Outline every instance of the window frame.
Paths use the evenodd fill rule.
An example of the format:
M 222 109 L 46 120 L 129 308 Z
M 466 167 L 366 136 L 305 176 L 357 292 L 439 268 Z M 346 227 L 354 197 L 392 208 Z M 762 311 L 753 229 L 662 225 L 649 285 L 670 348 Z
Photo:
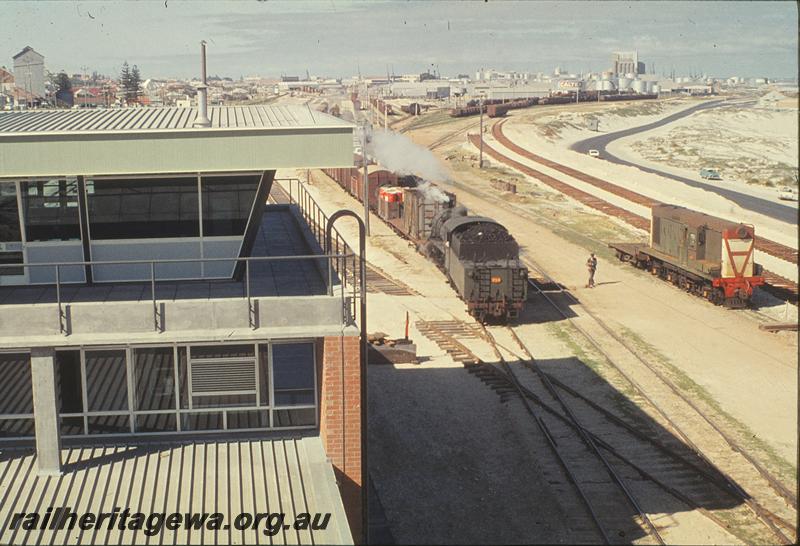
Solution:
M 82 434 L 60 434 L 65 437 L 74 438 L 119 437 L 135 435 L 148 435 L 201 434 L 255 431 L 313 430 L 319 427 L 320 420 L 319 409 L 320 388 L 317 363 L 318 356 L 317 337 L 273 340 L 242 340 L 222 342 L 186 342 L 139 344 L 113 344 L 73 347 L 56 347 L 54 352 L 79 351 L 80 359 L 80 383 L 83 412 L 62 413 L 56 407 L 59 425 L 63 419 L 82 419 Z M 191 347 L 226 346 L 233 345 L 253 345 L 257 374 L 255 404 L 213 408 L 193 408 L 191 404 L 190 361 Z M 283 344 L 310 344 L 313 373 L 314 403 L 291 406 L 280 406 L 275 404 L 273 357 L 272 350 L 274 346 Z M 128 410 L 89 411 L 86 366 L 86 352 L 105 351 L 124 351 Z M 171 348 L 173 361 L 172 372 L 175 402 L 171 409 L 141 410 L 136 408 L 135 350 L 150 348 Z M 127 416 L 129 431 L 104 434 L 89 432 L 89 419 L 96 417 L 108 417 Z M 251 412 L 268 412 L 268 423 L 266 427 L 228 428 L 228 413 Z M 176 425 L 175 430 L 151 431 L 136 431 L 136 418 L 148 415 L 169 415 L 174 417 Z M 276 426 L 275 412 L 290 410 L 303 410 L 314 409 L 314 423 L 309 425 Z M 184 416 L 199 415 L 212 413 L 223 413 L 222 428 L 190 430 L 183 423 Z M 261 405 L 261 347 L 267 346 L 268 399 L 266 405 Z M 186 394 L 191 406 L 185 409 L 181 407 L 182 384 L 180 380 L 179 355 L 181 347 L 186 351 Z M 0 419 L 35 419 L 35 414 L 1 414 Z M 0 437 L 0 445 L 7 440 L 30 439 L 34 436 Z M 2 350 L 0 353 L 25 354 L 30 355 L 30 350 Z

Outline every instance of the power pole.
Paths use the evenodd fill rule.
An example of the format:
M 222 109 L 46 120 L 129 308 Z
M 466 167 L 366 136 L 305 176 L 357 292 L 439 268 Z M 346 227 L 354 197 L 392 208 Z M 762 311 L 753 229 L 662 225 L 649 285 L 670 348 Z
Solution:
M 367 129 L 369 121 L 368 116 L 364 121 L 362 133 L 362 180 L 363 192 L 364 214 L 365 236 L 370 237 L 369 218 L 369 185 L 367 159 Z
M 480 115 L 480 142 L 479 151 L 480 149 L 479 156 L 479 169 L 483 169 L 483 97 L 481 96 L 479 105 Z

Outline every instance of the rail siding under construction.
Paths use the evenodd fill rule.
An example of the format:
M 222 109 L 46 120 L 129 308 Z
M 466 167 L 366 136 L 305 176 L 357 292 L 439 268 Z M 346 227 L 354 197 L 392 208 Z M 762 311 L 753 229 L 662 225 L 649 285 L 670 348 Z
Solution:
M 632 243 L 609 243 L 619 259 L 646 270 L 690 292 L 705 298 L 714 303 L 733 308 L 747 307 L 755 287 L 764 284 L 761 265 L 754 263 L 755 230 L 752 225 L 733 222 L 673 205 L 657 205 L 652 208 L 652 215 L 649 245 Z

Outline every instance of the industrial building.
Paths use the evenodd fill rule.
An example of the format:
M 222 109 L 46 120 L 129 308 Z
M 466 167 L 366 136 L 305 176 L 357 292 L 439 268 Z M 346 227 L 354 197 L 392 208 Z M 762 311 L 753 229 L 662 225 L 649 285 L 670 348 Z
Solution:
M 355 324 L 354 299 L 360 297 L 343 273 L 344 250 L 323 251 L 325 217 L 316 213 L 314 220 L 295 203 L 266 204 L 279 168 L 351 167 L 353 127 L 339 119 L 302 107 L 255 106 L 207 108 L 182 108 L 30 111 L 0 114 L 0 376 L 0 521 L 13 513 L 64 505 L 83 512 L 102 512 L 121 505 L 144 512 L 221 512 L 232 519 L 238 512 L 332 513 L 327 530 L 280 532 L 272 541 L 300 543 L 348 543 L 362 533 L 361 335 Z M 3 529 L 0 542 L 102 542 L 108 535 Z M 157 542 L 234 541 L 233 535 L 163 531 Z M 249 544 L 267 537 L 243 530 L 240 540 Z M 131 542 L 131 533 L 120 532 L 119 542 Z
M 628 52 L 614 52 L 612 56 L 612 71 L 615 76 L 626 75 L 632 74 L 636 75 L 645 73 L 645 64 L 638 59 L 638 52 L 634 51 Z

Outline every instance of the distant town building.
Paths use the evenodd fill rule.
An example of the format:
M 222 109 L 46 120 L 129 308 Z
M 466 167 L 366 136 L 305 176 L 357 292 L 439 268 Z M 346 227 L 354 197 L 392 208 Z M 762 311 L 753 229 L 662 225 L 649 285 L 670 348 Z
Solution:
M 15 79 L 13 74 L 4 67 L 0 67 L 0 93 L 7 94 L 12 94 L 14 90 L 15 84 Z
M 28 46 L 13 57 L 14 63 L 14 74 L 17 88 L 22 91 L 22 95 L 34 99 L 40 99 L 45 97 L 44 56 L 35 51 L 32 47 Z
M 108 104 L 109 98 L 100 87 L 82 87 L 74 91 L 73 96 L 73 101 L 74 105 L 83 108 L 94 108 L 100 106 L 107 106 Z

